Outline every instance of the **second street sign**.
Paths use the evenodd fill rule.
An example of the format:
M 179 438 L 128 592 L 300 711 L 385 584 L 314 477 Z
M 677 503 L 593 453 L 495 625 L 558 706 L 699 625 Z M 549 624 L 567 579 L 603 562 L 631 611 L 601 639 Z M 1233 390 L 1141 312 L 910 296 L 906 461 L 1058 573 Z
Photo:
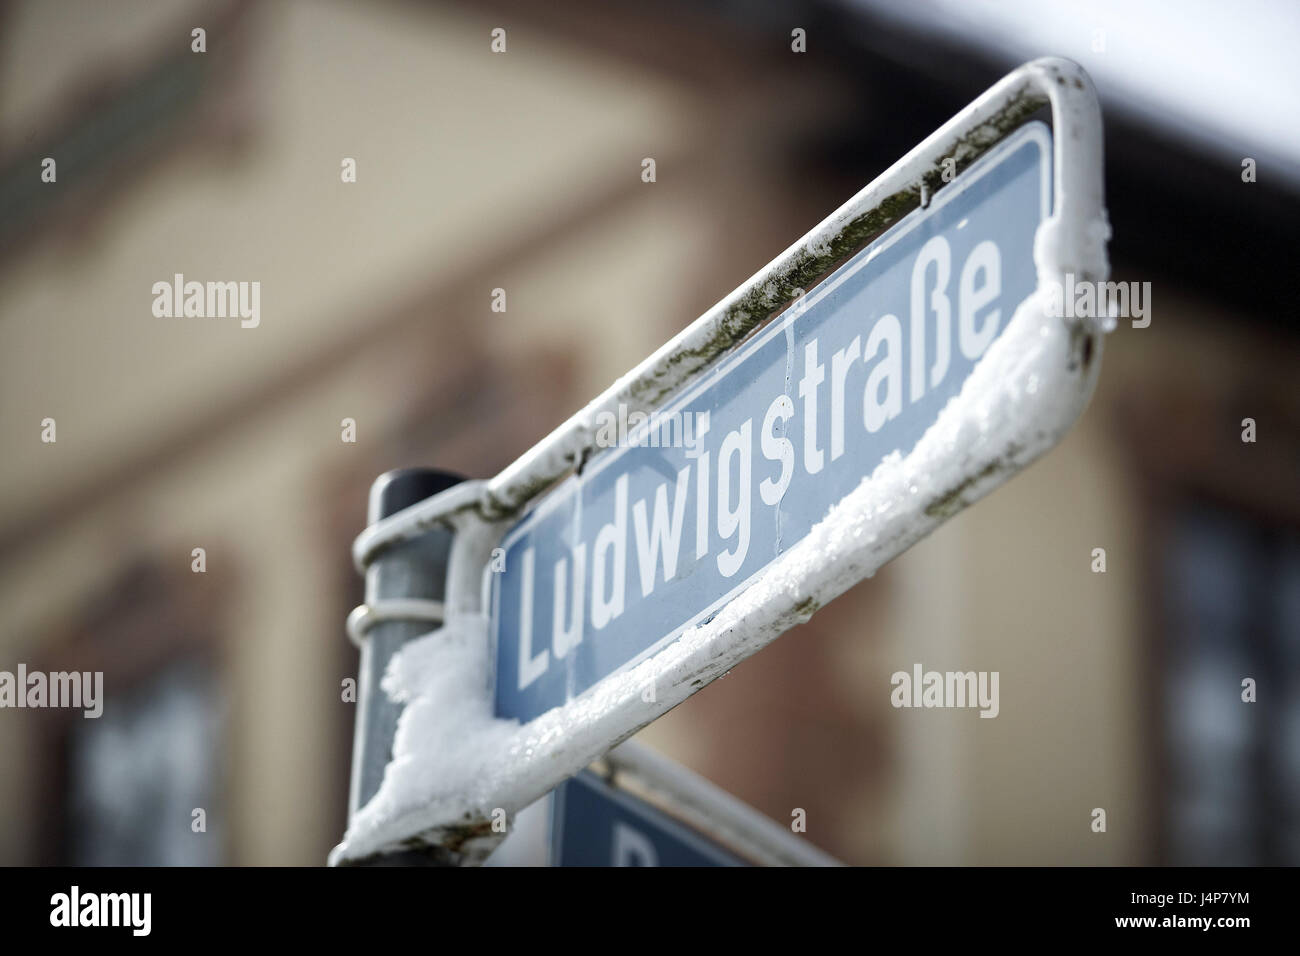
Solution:
M 505 571 L 493 575 L 492 616 L 496 651 L 495 706 L 496 716 L 530 720 L 652 654 L 740 593 L 891 455 L 906 456 L 959 392 L 976 365 L 1038 285 L 1034 256 L 1035 231 L 1051 212 L 1052 144 L 1048 126 L 1034 121 L 995 146 L 921 207 L 857 254 L 646 421 L 609 418 L 600 444 L 613 445 L 543 500 L 505 536 Z
M 620 790 L 589 771 L 584 771 L 555 788 L 551 821 L 551 866 L 680 867 L 744 866 L 747 862 L 638 797 Z

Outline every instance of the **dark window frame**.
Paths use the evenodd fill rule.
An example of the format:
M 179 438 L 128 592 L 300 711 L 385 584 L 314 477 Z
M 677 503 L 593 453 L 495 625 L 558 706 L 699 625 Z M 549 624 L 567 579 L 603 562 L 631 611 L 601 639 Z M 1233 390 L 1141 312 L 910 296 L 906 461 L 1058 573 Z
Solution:
M 104 706 L 110 706 L 113 698 L 138 692 L 179 664 L 193 662 L 212 673 L 219 695 L 228 682 L 228 650 L 221 639 L 222 607 L 229 605 L 234 574 L 218 571 L 192 572 L 189 553 L 181 549 L 176 560 L 181 569 L 163 568 L 156 560 L 131 562 L 98 596 L 87 601 L 29 663 L 30 670 L 104 672 Z M 31 806 L 36 808 L 30 863 L 37 865 L 67 865 L 73 858 L 70 842 L 72 811 L 71 763 L 75 722 L 86 720 L 81 709 L 50 709 L 23 712 L 30 723 L 35 759 Z M 229 722 L 223 726 L 216 754 L 219 808 L 205 808 L 210 816 L 232 807 L 233 794 L 225 770 L 230 767 L 231 729 Z M 217 858 L 228 862 L 234 840 L 227 828 Z M 207 548 L 209 562 L 215 549 Z
M 1146 768 L 1146 804 L 1141 810 L 1152 838 L 1153 863 L 1172 863 L 1173 851 L 1169 814 L 1173 768 L 1167 741 L 1167 650 L 1173 631 L 1165 597 L 1165 552 L 1180 516 L 1187 509 L 1210 509 L 1238 520 L 1248 532 L 1300 534 L 1300 406 L 1265 384 L 1245 382 L 1243 374 L 1227 388 L 1213 394 L 1155 377 L 1118 403 L 1117 431 L 1127 456 L 1140 523 L 1140 588 L 1145 595 L 1140 685 L 1151 690 L 1150 705 L 1143 710 L 1140 746 Z M 1266 734 L 1279 698 L 1259 696 L 1253 718 Z M 1244 418 L 1256 420 L 1256 442 L 1241 442 Z M 1284 340 L 1272 342 L 1278 348 L 1292 353 L 1300 365 L 1300 349 Z M 1256 812 L 1269 812 L 1268 805 L 1256 802 Z

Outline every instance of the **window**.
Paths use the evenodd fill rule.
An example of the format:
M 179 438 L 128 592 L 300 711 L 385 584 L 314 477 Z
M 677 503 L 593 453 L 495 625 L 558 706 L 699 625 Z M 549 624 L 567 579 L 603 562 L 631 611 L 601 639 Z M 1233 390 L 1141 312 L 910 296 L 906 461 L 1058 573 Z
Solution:
M 48 645 L 39 670 L 102 672 L 102 715 L 88 719 L 79 708 L 28 711 L 42 735 L 37 751 L 43 758 L 37 863 L 67 865 L 211 865 L 226 863 L 223 674 L 218 642 L 219 600 L 226 600 L 220 575 L 165 571 L 150 563 L 129 564 L 99 598 L 87 600 L 63 635 Z
M 1169 862 L 1188 865 L 1295 865 L 1300 863 L 1300 534 L 1261 525 L 1223 508 L 1187 505 L 1177 509 L 1163 547 L 1163 593 L 1165 628 L 1162 647 L 1164 691 L 1160 727 L 1167 772 L 1163 814 Z M 1243 700 L 1251 694 L 1242 681 L 1254 681 L 1254 704 Z
M 192 658 L 173 665 L 124 693 L 108 693 L 103 714 L 99 719 L 73 721 L 67 753 L 70 791 L 66 807 L 72 865 L 156 865 L 179 866 L 220 864 L 220 820 L 209 817 L 218 807 L 216 760 L 219 721 L 213 676 Z M 196 838 L 193 826 L 195 808 L 203 808 L 204 838 Z

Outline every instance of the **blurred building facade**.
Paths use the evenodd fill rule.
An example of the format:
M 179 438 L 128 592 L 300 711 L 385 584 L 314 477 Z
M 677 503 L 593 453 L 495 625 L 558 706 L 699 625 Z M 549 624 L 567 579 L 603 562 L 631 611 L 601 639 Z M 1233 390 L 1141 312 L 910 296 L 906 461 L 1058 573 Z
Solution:
M 6 454 L 0 477 L 0 669 L 103 670 L 105 718 L 55 711 L 0 711 L 0 862 L 318 864 L 343 831 L 353 710 L 340 690 L 357 665 L 341 625 L 362 591 L 348 556 L 373 477 L 415 463 L 489 476 L 766 262 L 1006 70 L 1007 64 L 829 3 L 741 12 L 720 2 L 649 12 L 630 4 L 230 3 L 13 3 L 5 7 L 0 65 L 0 427 Z M 1109 119 L 1108 176 L 1115 278 L 1153 282 L 1153 323 L 1109 338 L 1097 397 L 1074 431 L 1044 460 L 644 732 L 642 738 L 781 821 L 803 808 L 811 841 L 853 863 L 1297 862 L 1300 854 L 1300 405 L 1296 311 L 1282 290 L 1300 199 L 1274 183 L 1247 194 L 1236 170 L 1160 131 Z M 1001 714 L 891 709 L 889 675 L 919 662 L 929 669 L 1000 671 Z M 261 282 L 261 322 L 154 317 L 152 285 L 173 278 Z M 807 30 L 808 54 L 791 52 L 792 28 Z M 1258 682 L 1258 703 L 1241 703 L 1244 678 Z M 1241 442 L 1244 418 L 1257 422 L 1258 441 Z M 57 160 L 57 181 L 42 181 L 43 158 Z M 656 182 L 642 181 L 642 159 L 655 158 Z

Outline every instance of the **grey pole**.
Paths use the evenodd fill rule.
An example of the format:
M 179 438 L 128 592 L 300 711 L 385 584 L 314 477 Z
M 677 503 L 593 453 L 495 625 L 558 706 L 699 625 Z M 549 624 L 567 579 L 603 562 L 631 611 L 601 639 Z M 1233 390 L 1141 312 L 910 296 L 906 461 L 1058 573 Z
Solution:
M 373 623 L 361 641 L 358 680 L 358 695 L 348 812 L 350 818 L 374 796 L 380 785 L 389 759 L 402 706 L 390 700 L 379 685 L 390 660 L 404 644 L 436 627 L 428 621 L 380 620 Z M 448 560 L 453 536 L 449 530 L 435 528 L 377 554 L 366 570 L 365 602 L 373 607 L 385 599 L 408 598 L 442 601 L 445 596 Z M 434 469 L 415 468 L 390 471 L 375 479 L 369 494 L 368 523 L 372 524 L 463 481 L 463 477 Z

